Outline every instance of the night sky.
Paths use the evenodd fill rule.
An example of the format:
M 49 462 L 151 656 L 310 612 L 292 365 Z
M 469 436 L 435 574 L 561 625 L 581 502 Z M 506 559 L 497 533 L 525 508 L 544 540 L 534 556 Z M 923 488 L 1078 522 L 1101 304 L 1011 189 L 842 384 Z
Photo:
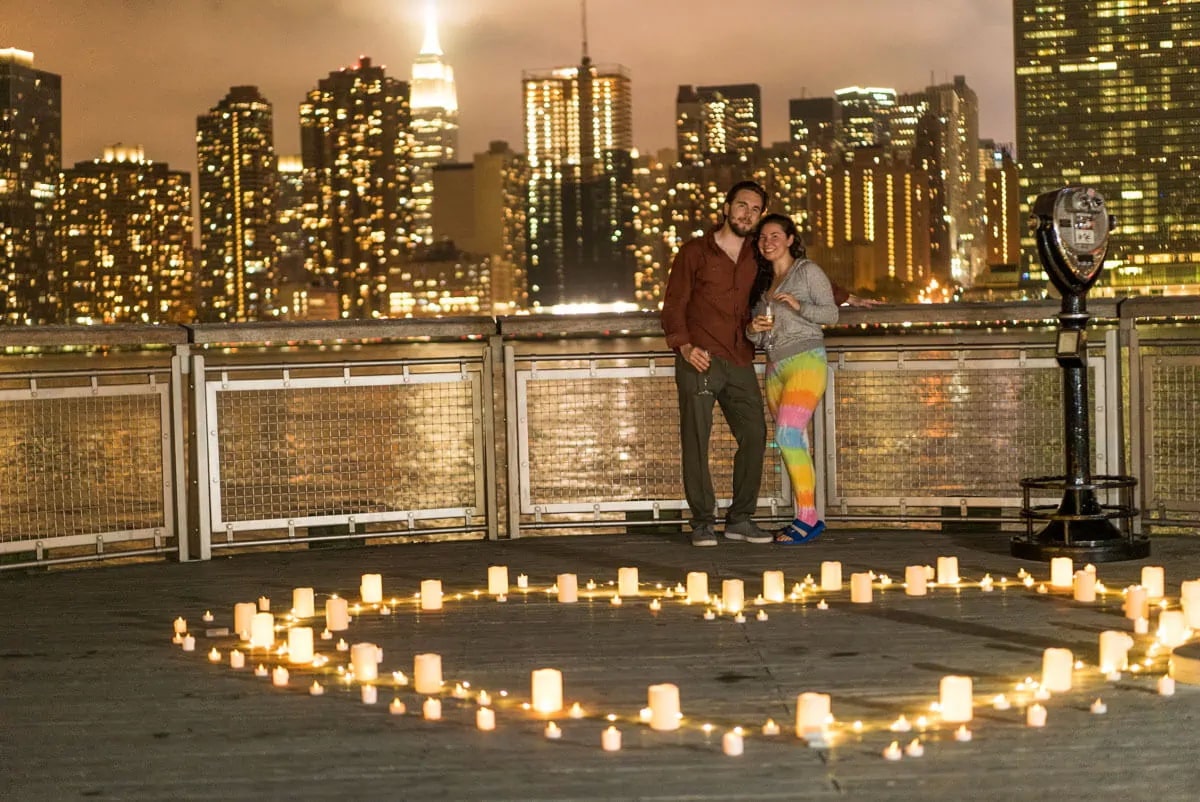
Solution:
M 321 77 L 366 55 L 406 81 L 422 38 L 424 0 L 2 0 L 0 46 L 34 51 L 35 67 L 64 76 L 64 164 L 95 158 L 111 143 L 143 144 L 148 157 L 191 172 L 195 170 L 195 117 L 215 105 L 234 84 L 256 84 L 275 107 L 276 147 L 281 154 L 298 152 L 298 104 Z M 631 70 L 634 95 L 634 142 L 642 150 L 674 146 L 674 97 L 678 84 L 759 83 L 763 91 L 765 140 L 786 139 L 788 98 L 826 95 L 846 85 L 885 86 L 908 92 L 964 74 L 980 100 L 980 136 L 1007 143 L 1015 140 L 1011 0 L 765 0 L 756 4 L 729 0 L 589 0 L 589 50 L 595 63 L 620 63 Z M 438 0 L 441 44 L 458 82 L 462 153 L 468 157 L 494 139 L 505 139 L 522 151 L 521 71 L 576 64 L 582 51 L 578 0 Z

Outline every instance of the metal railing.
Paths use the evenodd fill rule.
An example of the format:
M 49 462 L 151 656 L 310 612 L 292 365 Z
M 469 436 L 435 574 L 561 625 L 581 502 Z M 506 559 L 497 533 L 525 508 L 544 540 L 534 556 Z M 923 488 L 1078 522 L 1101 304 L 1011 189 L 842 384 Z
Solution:
M 671 525 L 685 517 L 679 462 L 673 356 L 663 347 L 656 314 L 607 316 L 152 327 L 0 329 L 0 568 L 118 557 L 204 559 L 221 549 L 315 545 L 349 539 L 509 538 L 536 533 Z M 840 325 L 828 330 L 829 386 L 813 425 L 819 500 L 829 521 L 900 524 L 976 521 L 1019 525 L 1020 478 L 1060 472 L 1063 452 L 1061 378 L 1053 357 L 1057 304 L 933 306 L 845 310 Z M 1200 407 L 1200 299 L 1138 299 L 1093 303 L 1089 368 L 1094 473 L 1137 476 L 1141 527 L 1195 527 L 1200 517 L 1200 447 L 1193 422 Z M 767 453 L 759 505 L 762 518 L 791 518 L 791 491 L 773 446 Z M 734 444 L 718 415 L 711 458 L 718 495 L 729 495 Z

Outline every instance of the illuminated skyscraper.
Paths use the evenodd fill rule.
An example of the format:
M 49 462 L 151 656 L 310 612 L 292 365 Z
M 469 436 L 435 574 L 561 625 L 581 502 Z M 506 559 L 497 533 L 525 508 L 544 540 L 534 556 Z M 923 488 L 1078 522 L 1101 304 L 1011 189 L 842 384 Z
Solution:
M 62 163 L 61 76 L 33 68 L 33 53 L 13 48 L 0 48 L 0 322 L 40 324 L 60 321 L 62 313 L 58 267 L 53 242 L 53 211 Z
M 594 66 L 585 49 L 581 65 L 523 73 L 525 136 L 529 173 L 525 205 L 527 214 L 527 261 L 530 302 L 544 306 L 579 301 L 601 302 L 634 301 L 634 266 L 632 232 L 632 104 L 630 76 L 624 66 Z
M 454 161 L 458 148 L 458 106 L 453 71 L 443 60 L 443 52 L 439 43 L 435 10 L 431 2 L 427 9 L 424 43 L 412 69 L 411 102 L 412 164 L 412 230 L 414 242 L 429 242 L 433 236 L 432 207 L 433 195 L 433 169 L 436 165 Z
M 386 313 L 389 268 L 406 260 L 411 246 L 411 150 L 409 138 L 409 84 L 387 76 L 383 69 L 364 57 L 356 65 L 331 73 L 309 92 L 300 109 L 301 141 L 305 185 L 306 229 L 309 235 L 309 267 L 313 276 L 338 288 L 341 317 L 375 317 Z
M 106 147 L 103 157 L 64 171 L 56 213 L 68 321 L 94 323 L 133 322 L 139 323 L 188 322 L 193 318 L 191 181 L 189 173 L 169 170 L 168 165 L 147 160 L 141 147 Z
M 1017 148 L 1025 203 L 1042 193 L 1067 185 L 1085 184 L 1100 190 L 1120 224 L 1110 242 L 1104 282 L 1119 287 L 1171 292 L 1196 292 L 1200 277 L 1200 86 L 1200 3 L 1171 0 L 1130 0 L 1119 2 L 1078 2 L 1063 0 L 1014 0 Z M 1023 255 L 1023 267 L 1030 273 L 1041 273 L 1030 239 Z
M 888 118 L 897 100 L 897 92 L 892 88 L 864 87 L 853 86 L 835 91 L 834 96 L 841 109 L 841 141 L 847 149 L 888 144 Z
M 762 150 L 762 123 L 761 90 L 758 84 L 739 84 L 737 85 L 701 86 L 694 89 L 691 85 L 679 85 L 676 103 L 677 148 L 681 165 L 720 161 L 755 164 Z
M 197 118 L 200 264 L 198 274 L 201 320 L 234 322 L 262 319 L 271 315 L 277 282 L 275 240 L 277 189 L 272 107 L 254 86 L 236 86 L 212 109 Z

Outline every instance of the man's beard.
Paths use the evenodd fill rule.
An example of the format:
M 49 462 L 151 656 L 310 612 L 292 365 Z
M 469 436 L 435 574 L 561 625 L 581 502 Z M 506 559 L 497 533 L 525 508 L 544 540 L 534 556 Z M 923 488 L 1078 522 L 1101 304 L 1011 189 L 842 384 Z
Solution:
M 750 235 L 754 228 L 754 224 L 747 224 L 743 227 L 740 223 L 730 216 L 727 220 L 730 228 L 738 237 L 744 238 Z

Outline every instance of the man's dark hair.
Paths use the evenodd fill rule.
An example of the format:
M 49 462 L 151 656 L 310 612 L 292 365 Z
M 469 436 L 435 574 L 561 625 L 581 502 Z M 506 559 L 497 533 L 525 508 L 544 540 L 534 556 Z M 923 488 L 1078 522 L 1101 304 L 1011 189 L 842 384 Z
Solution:
M 731 204 L 738 193 L 744 190 L 752 191 L 759 195 L 761 199 L 763 210 L 767 208 L 768 197 L 767 193 L 763 187 L 756 182 L 751 180 L 743 180 L 733 185 L 727 193 L 725 200 L 725 204 Z

